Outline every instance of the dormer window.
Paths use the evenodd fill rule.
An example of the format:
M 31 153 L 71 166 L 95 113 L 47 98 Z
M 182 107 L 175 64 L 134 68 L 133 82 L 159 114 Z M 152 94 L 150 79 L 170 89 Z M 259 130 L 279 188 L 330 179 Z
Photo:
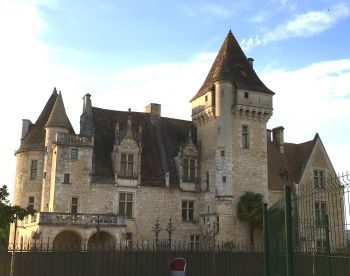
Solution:
M 195 159 L 190 159 L 184 158 L 183 161 L 183 181 L 186 182 L 193 182 L 195 181 L 196 161 Z
M 120 167 L 119 175 L 120 177 L 129 178 L 133 178 L 134 176 L 134 155 L 132 154 L 121 154 Z

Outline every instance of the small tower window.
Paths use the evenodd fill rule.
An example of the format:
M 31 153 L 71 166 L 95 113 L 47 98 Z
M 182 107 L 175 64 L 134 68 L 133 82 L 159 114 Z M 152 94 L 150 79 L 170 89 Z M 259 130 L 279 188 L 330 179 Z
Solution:
M 205 179 L 206 187 L 206 191 L 209 191 L 209 173 L 207 170 L 205 173 Z
M 70 182 L 70 174 L 64 174 L 64 182 L 62 183 L 66 184 L 69 184 Z
M 225 155 L 225 151 L 223 149 L 221 152 L 221 157 L 224 157 Z
M 78 197 L 72 197 L 71 200 L 71 214 L 77 214 L 78 212 Z
M 32 180 L 36 180 L 37 178 L 38 162 L 38 160 L 32 160 L 31 163 L 31 174 L 30 179 Z
M 243 125 L 242 128 L 242 148 L 249 148 L 249 130 L 247 125 Z
M 226 176 L 222 176 L 222 183 L 226 183 Z
M 28 209 L 34 210 L 34 204 L 35 198 L 32 196 L 31 195 L 28 199 Z
M 205 102 L 209 101 L 208 100 L 208 96 L 206 94 L 205 98 Z
M 249 93 L 248 92 L 244 92 L 244 98 L 248 99 L 249 97 Z
M 72 148 L 71 151 L 71 159 L 75 159 L 74 160 L 78 159 L 78 149 L 74 148 Z

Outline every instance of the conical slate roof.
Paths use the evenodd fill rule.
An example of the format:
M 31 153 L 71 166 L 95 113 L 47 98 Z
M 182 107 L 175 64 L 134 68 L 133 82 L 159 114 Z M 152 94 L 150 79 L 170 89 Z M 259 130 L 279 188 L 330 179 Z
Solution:
M 44 150 L 45 138 L 45 131 L 44 127 L 50 115 L 57 97 L 58 95 L 55 87 L 50 97 L 35 123 L 36 124 L 31 124 L 27 133 L 21 140 L 21 144 L 19 150 L 16 152 L 35 150 Z
M 190 100 L 192 101 L 200 97 L 209 91 L 213 86 L 215 81 L 224 80 L 233 81 L 238 88 L 253 91 L 270 94 L 275 94 L 271 90 L 267 88 L 257 75 L 245 55 L 234 36 L 230 30 L 224 41 L 218 54 L 203 84 L 195 96 Z
M 20 147 L 16 153 L 36 150 L 40 151 L 44 151 L 45 147 L 45 126 L 48 121 L 51 114 L 53 110 L 58 97 L 59 96 L 55 87 L 50 97 L 35 123 L 36 124 L 31 124 L 27 133 L 21 140 Z M 74 131 L 72 127 L 69 122 L 70 128 L 69 126 L 70 133 L 74 134 Z M 62 101 L 62 96 L 61 99 Z
M 64 105 L 61 93 L 60 92 L 56 99 L 55 103 L 45 127 L 58 127 L 65 128 L 71 130 L 72 126 L 67 116 Z

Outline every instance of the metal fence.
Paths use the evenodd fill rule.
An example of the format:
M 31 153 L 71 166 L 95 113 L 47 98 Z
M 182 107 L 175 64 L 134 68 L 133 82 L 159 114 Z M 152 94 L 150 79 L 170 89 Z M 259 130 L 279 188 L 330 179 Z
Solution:
M 266 217 L 266 233 L 265 237 L 268 241 L 267 250 L 267 275 L 286 275 L 290 276 L 297 275 L 343 276 L 350 275 L 350 248 L 349 239 L 350 217 L 350 175 L 346 173 L 326 181 L 322 178 L 315 178 L 314 182 L 292 187 L 285 187 L 284 199 L 269 208 Z
M 111 246 L 105 245 L 93 249 L 85 248 L 55 248 L 41 244 L 20 247 L 8 252 L 0 252 L 0 276 L 10 276 L 12 258 L 13 262 L 13 276 L 57 276 L 83 275 L 90 276 L 100 275 L 127 276 L 139 276 L 169 275 L 169 264 L 174 257 L 182 257 L 186 259 L 187 265 L 187 276 L 195 275 L 208 276 L 245 276 L 262 275 L 264 264 L 263 249 L 239 245 L 229 242 L 212 243 L 195 245 L 187 243 L 173 241 L 170 249 L 166 241 L 148 241 L 144 242 L 135 241 L 131 244 L 115 244 Z

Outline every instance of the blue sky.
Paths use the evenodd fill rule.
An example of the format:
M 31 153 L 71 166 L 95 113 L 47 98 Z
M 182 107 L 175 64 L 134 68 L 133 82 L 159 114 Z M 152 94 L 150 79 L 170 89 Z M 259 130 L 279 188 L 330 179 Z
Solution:
M 91 93 L 94 106 L 118 110 L 128 110 L 143 111 L 148 102 L 162 103 L 162 115 L 189 120 L 191 111 L 189 101 L 201 85 L 230 27 L 248 57 L 255 58 L 254 67 L 265 84 L 276 93 L 274 97 L 274 115 L 268 124 L 269 128 L 284 125 L 286 142 L 303 142 L 312 139 L 318 131 L 338 172 L 349 169 L 350 143 L 350 36 L 350 2 L 329 0 L 307 1 L 270 0 L 264 1 L 155 1 L 57 1 L 53 0 L 13 1 L 0 0 L 0 88 L 2 99 L 1 115 L 3 128 L 0 146 L 2 183 L 13 187 L 15 171 L 14 151 L 18 148 L 21 129 L 21 119 L 26 118 L 35 121 L 55 86 L 62 91 L 68 115 L 77 132 L 84 94 Z

